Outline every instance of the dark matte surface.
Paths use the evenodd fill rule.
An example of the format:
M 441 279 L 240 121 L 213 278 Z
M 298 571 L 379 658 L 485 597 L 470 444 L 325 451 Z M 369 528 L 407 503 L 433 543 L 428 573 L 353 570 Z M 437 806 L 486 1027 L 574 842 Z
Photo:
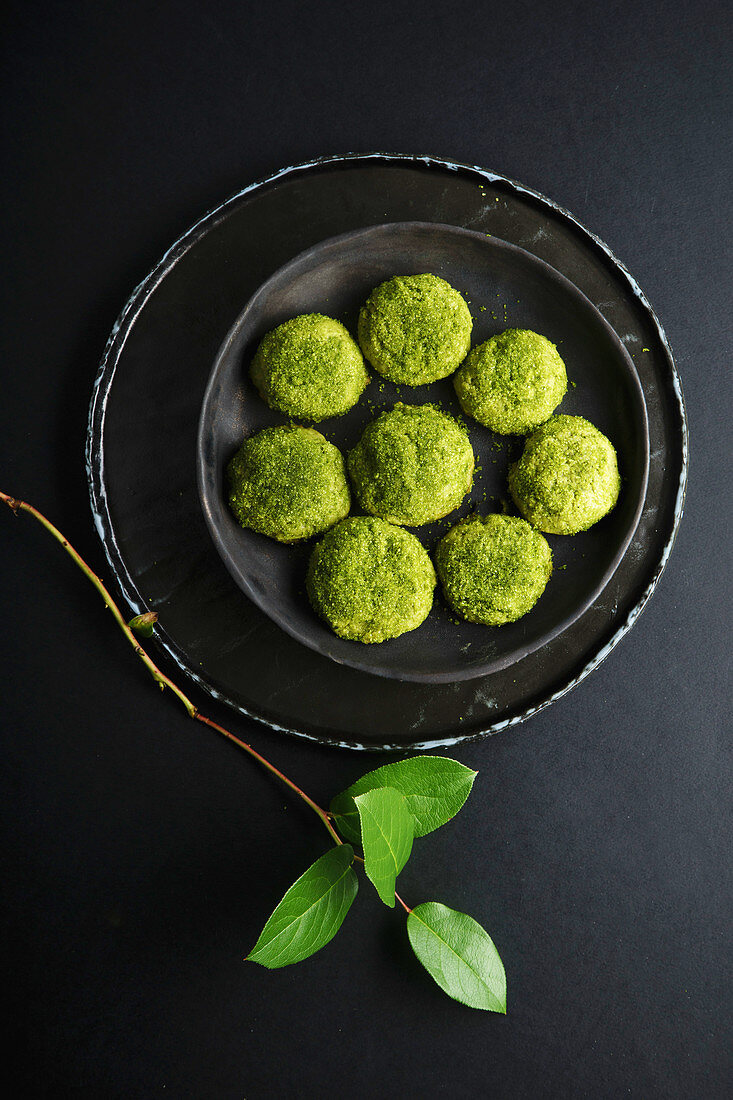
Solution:
M 7 514 L 0 537 L 3 577 L 3 938 L 11 1056 L 4 1077 L 14 1096 L 215 1098 L 425 1096 L 723 1098 L 731 1092 L 729 814 L 730 550 L 728 237 L 730 161 L 727 14 L 722 3 L 693 4 L 516 5 L 507 23 L 498 9 L 454 11 L 378 4 L 347 17 L 342 6 L 324 5 L 322 16 L 277 2 L 258 8 L 162 3 L 143 12 L 112 4 L 14 5 L 5 21 L 3 121 L 7 161 L 0 182 L 3 200 L 2 485 L 46 509 L 100 570 L 104 561 L 89 516 L 82 456 L 88 394 L 105 340 L 127 293 L 202 209 L 276 167 L 340 148 L 416 148 L 492 166 L 553 196 L 600 235 L 632 270 L 663 320 L 683 376 L 692 432 L 692 466 L 685 520 L 659 589 L 636 626 L 598 670 L 572 693 L 524 725 L 453 754 L 481 774 L 457 822 L 417 845 L 400 892 L 409 900 L 438 899 L 469 912 L 489 928 L 508 968 L 510 1012 L 506 1019 L 470 1012 L 442 998 L 408 954 L 402 921 L 363 889 L 341 934 L 321 955 L 295 969 L 272 973 L 241 964 L 270 907 L 325 843 L 318 822 L 235 750 L 184 718 L 126 653 L 97 597 L 41 530 Z M 317 748 L 235 719 L 232 723 L 322 801 L 378 758 Z M 206 702 L 214 717 L 228 722 L 230 713 Z
M 649 442 L 644 394 L 631 357 L 600 312 L 564 277 L 532 254 L 491 236 L 435 223 L 411 222 L 371 227 L 322 242 L 285 265 L 257 291 L 231 329 L 217 357 L 201 409 L 197 449 L 199 493 L 210 534 L 235 583 L 279 625 L 298 640 L 337 663 L 394 679 L 431 683 L 473 679 L 507 669 L 561 634 L 598 598 L 632 540 L 644 506 L 649 464 Z M 358 312 L 373 288 L 396 274 L 413 274 L 424 269 L 440 276 L 463 293 L 472 310 L 474 347 L 507 327 L 500 314 L 512 308 L 512 325 L 544 333 L 560 347 L 573 382 L 561 411 L 585 416 L 611 438 L 621 458 L 625 491 L 611 515 L 579 539 L 552 538 L 554 577 L 537 606 L 519 622 L 491 630 L 456 620 L 438 594 L 428 620 L 417 630 L 383 644 L 366 646 L 337 637 L 313 612 L 304 591 L 304 575 L 313 543 L 290 548 L 239 526 L 229 509 L 225 468 L 244 438 L 273 423 L 288 423 L 287 418 L 273 416 L 248 379 L 248 365 L 263 335 L 294 315 L 322 312 L 338 318 L 355 334 Z M 466 423 L 478 470 L 471 493 L 446 520 L 421 526 L 413 532 L 429 551 L 458 519 L 478 510 L 481 514 L 507 508 L 507 458 L 499 465 L 496 452 L 520 451 L 522 440 L 504 438 L 463 417 L 451 378 L 417 388 L 393 386 L 372 371 L 372 381 L 353 411 L 318 425 L 345 456 L 374 417 L 401 401 L 414 406 L 433 401 Z M 215 606 L 206 625 L 212 642 L 221 633 Z M 253 693 L 244 658 L 237 689 Z M 458 714 L 445 734 L 462 733 Z M 305 691 L 302 704 L 305 718 L 314 707 Z M 107 468 L 114 466 L 115 455 L 105 450 Z M 145 476 L 145 455 L 140 456 L 140 477 Z M 164 355 L 150 356 L 157 368 Z M 357 194 L 359 177 L 350 172 Z M 144 309 L 135 324 L 144 326 Z M 124 353 L 116 369 L 125 370 Z M 252 634 L 251 648 L 262 643 Z M 406 727 L 413 716 L 405 709 Z M 379 709 L 372 716 L 378 729 Z M 679 459 L 669 453 L 669 466 Z M 185 603 L 184 591 L 175 597 Z

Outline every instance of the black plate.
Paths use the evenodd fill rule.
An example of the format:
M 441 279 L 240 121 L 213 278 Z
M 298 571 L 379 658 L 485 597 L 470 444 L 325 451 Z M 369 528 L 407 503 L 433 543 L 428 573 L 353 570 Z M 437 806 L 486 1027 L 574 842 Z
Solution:
M 493 172 L 423 157 L 374 154 L 332 158 L 283 170 L 233 196 L 184 233 L 133 293 L 110 337 L 95 384 L 90 411 L 87 457 L 93 514 L 112 570 L 133 613 L 152 608 L 161 614 L 157 642 L 185 674 L 214 696 L 276 728 L 334 744 L 371 749 L 433 747 L 497 731 L 536 713 L 586 677 L 627 632 L 651 595 L 666 563 L 682 512 L 686 474 L 686 420 L 679 381 L 663 331 L 637 284 L 602 243 L 549 200 Z M 609 322 L 634 360 L 646 401 L 650 436 L 648 488 L 640 522 L 622 562 L 596 602 L 560 636 L 508 669 L 477 679 L 430 685 L 383 678 L 341 666 L 294 640 L 239 590 L 220 559 L 204 522 L 196 486 L 197 421 L 211 366 L 227 332 L 255 290 L 290 258 L 330 237 L 377 223 L 418 220 L 462 226 L 517 244 L 557 269 L 582 291 Z M 516 303 L 508 300 L 506 322 L 499 302 L 501 326 L 514 324 Z M 561 574 L 565 577 L 583 562 L 579 553 Z
M 448 682 L 484 676 L 512 665 L 562 633 L 586 611 L 611 578 L 631 540 L 642 511 L 648 472 L 648 433 L 644 397 L 633 362 L 609 324 L 583 294 L 551 266 L 522 249 L 485 234 L 440 224 L 411 222 L 370 227 L 319 243 L 278 270 L 252 297 L 230 331 L 216 359 L 202 407 L 198 444 L 199 487 L 204 511 L 214 542 L 235 581 L 275 622 L 295 638 L 337 662 L 381 676 L 423 682 Z M 225 465 L 245 436 L 286 419 L 270 412 L 248 380 L 248 364 L 262 335 L 291 316 L 318 311 L 339 318 L 355 333 L 357 312 L 373 287 L 393 275 L 431 271 L 461 290 L 471 305 L 474 345 L 506 327 L 502 317 L 511 302 L 512 324 L 544 333 L 560 347 L 573 386 L 561 405 L 561 412 L 586 416 L 612 440 L 619 453 L 624 492 L 612 513 L 589 531 L 573 539 L 551 535 L 555 572 L 536 608 L 519 621 L 496 629 L 456 620 L 440 600 L 419 630 L 379 645 L 365 645 L 337 637 L 313 614 L 302 586 L 310 546 L 284 546 L 236 524 L 226 504 Z M 489 511 L 502 508 L 510 452 L 518 453 L 523 441 L 498 436 L 470 420 L 469 432 L 480 470 L 469 498 L 450 518 L 414 531 L 429 550 L 456 519 L 472 510 Z M 380 410 L 400 400 L 416 404 L 434 400 L 457 416 L 461 411 L 450 379 L 414 389 L 383 382 L 377 375 L 351 413 L 318 426 L 344 452 L 357 442 L 366 423 Z

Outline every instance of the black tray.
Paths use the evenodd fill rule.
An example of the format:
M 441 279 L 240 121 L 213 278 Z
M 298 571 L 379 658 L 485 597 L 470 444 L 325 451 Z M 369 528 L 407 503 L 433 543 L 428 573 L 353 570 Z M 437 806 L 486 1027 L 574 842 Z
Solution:
M 535 713 L 583 679 L 610 651 L 638 617 L 664 568 L 681 517 L 686 476 L 687 432 L 681 389 L 664 332 L 636 283 L 602 243 L 551 201 L 494 173 L 431 158 L 374 154 L 331 158 L 287 169 L 233 196 L 189 230 L 134 292 L 112 333 L 95 384 L 90 413 L 87 457 L 93 512 L 112 569 L 133 613 L 153 608 L 161 614 L 157 640 L 183 670 L 214 696 L 275 728 L 347 747 L 402 749 L 442 745 L 496 731 Z M 207 533 L 196 490 L 196 427 L 206 383 L 219 346 L 252 293 L 283 263 L 328 237 L 378 223 L 399 221 L 437 222 L 477 230 L 521 246 L 558 270 L 589 298 L 617 333 L 636 365 L 648 412 L 650 465 L 645 504 L 635 535 L 609 583 L 589 608 L 559 636 L 508 668 L 476 680 L 429 684 L 389 680 L 344 667 L 293 640 L 242 594 L 227 572 Z M 519 323 L 511 302 L 500 302 L 499 328 Z

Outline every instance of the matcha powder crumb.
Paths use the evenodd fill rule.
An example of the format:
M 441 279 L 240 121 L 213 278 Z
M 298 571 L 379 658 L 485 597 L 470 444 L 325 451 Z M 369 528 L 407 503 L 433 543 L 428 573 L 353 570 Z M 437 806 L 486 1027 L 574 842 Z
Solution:
M 348 468 L 357 499 L 364 510 L 396 524 L 418 526 L 441 518 L 457 508 L 471 488 L 474 474 L 474 454 L 465 428 L 448 414 L 432 405 L 414 406 L 399 403 L 367 426 L 360 441 L 348 455 Z
M 606 515 L 616 505 L 621 485 L 615 449 L 609 440 L 593 425 L 582 417 L 557 414 L 528 437 L 521 458 L 509 468 L 509 489 L 521 514 L 538 529 L 547 533 L 572 535 L 588 529 Z
M 530 611 L 544 591 L 552 571 L 552 554 L 547 541 L 525 521 L 516 517 L 493 514 L 484 517 L 473 516 L 453 527 L 438 544 L 435 555 L 436 567 L 447 602 L 462 618 L 494 627 L 515 621 Z
M 431 383 L 449 375 L 457 368 L 469 350 L 473 322 L 468 306 L 459 292 L 438 276 L 428 273 L 410 276 L 397 276 L 381 284 L 373 290 L 359 315 L 358 338 L 362 351 L 378 372 L 395 383 L 414 386 Z
M 312 606 L 338 636 L 364 643 L 379 643 L 414 629 L 422 623 L 431 609 L 435 584 L 435 572 L 428 554 L 414 535 L 375 517 L 349 517 L 328 532 L 312 551 L 305 584 Z
M 268 427 L 245 440 L 227 466 L 230 507 L 240 525 L 283 542 L 295 542 L 323 532 L 349 513 L 350 495 L 342 454 L 315 429 L 298 426 Z
M 509 329 L 492 337 L 472 350 L 454 377 L 455 390 L 465 413 L 499 434 L 521 434 L 530 431 L 548 419 L 562 399 L 567 389 L 566 368 L 555 346 L 543 336 L 530 330 Z
M 359 400 L 369 380 L 360 349 L 347 330 L 340 322 L 319 313 L 293 317 L 265 335 L 260 343 L 250 366 L 250 375 L 261 397 L 271 407 L 290 416 L 316 422 L 345 413 Z

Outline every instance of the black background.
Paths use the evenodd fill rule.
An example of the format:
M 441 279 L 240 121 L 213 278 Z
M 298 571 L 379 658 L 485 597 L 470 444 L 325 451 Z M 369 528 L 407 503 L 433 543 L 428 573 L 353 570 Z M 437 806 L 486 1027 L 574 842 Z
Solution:
M 89 392 L 107 334 L 130 290 L 189 223 L 228 194 L 280 166 L 347 149 L 428 152 L 493 168 L 551 196 L 606 241 L 637 278 L 662 319 L 683 375 L 693 448 L 686 514 L 669 566 L 648 609 L 616 651 L 575 691 L 526 724 L 452 754 L 481 772 L 467 806 L 453 823 L 419 844 L 400 881 L 407 900 L 437 899 L 475 915 L 494 937 L 509 974 L 509 1016 L 473 1012 L 443 997 L 408 951 L 402 918 L 364 889 L 337 939 L 305 964 L 273 972 L 241 962 L 275 901 L 328 841 L 316 818 L 242 754 L 185 717 L 171 698 L 155 691 L 89 585 L 33 521 L 0 514 L 2 565 L 3 886 L 5 967 L 13 1057 L 4 1074 L 16 1096 L 247 1098 L 432 1096 L 714 1098 L 731 1094 L 729 820 L 730 645 L 730 315 L 729 311 L 731 22 L 725 2 L 409 5 L 170 3 L 97 3 L 11 4 L 4 19 L 0 431 L 2 488 L 42 508 L 100 570 L 103 562 L 87 503 L 83 450 Z M 237 729 L 321 801 L 384 758 L 321 749 L 270 733 L 206 702 L 206 712 Z

